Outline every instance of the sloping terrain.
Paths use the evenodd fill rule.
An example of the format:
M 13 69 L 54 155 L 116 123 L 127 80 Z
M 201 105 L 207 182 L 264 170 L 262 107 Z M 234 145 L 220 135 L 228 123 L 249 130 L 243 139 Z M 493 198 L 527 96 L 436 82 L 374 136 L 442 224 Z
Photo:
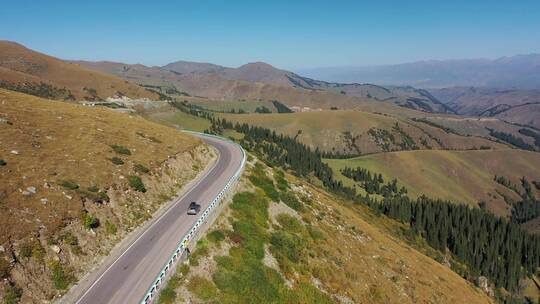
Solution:
M 196 96 L 202 96 L 217 100 L 277 100 L 298 111 L 336 108 L 345 109 L 354 108 L 360 101 L 369 101 L 368 99 L 351 96 L 347 96 L 336 92 L 320 91 L 315 90 L 291 87 L 286 85 L 279 85 L 260 83 L 253 83 L 242 81 L 225 79 L 217 75 L 195 75 L 183 78 L 180 89 Z
M 378 101 L 392 103 L 400 106 L 425 112 L 446 113 L 455 113 L 452 109 L 438 100 L 425 90 L 417 89 L 407 86 L 381 86 L 369 84 L 358 84 L 354 83 L 348 84 L 332 83 L 317 81 L 316 84 L 319 89 L 338 91 L 344 94 L 374 99 Z
M 260 303 L 491 303 L 490 299 L 477 288 L 403 240 L 399 234 L 401 226 L 383 217 L 376 216 L 364 206 L 356 206 L 294 177 L 283 175 L 259 164 L 250 163 L 247 176 L 241 179 L 239 191 L 206 236 L 199 241 L 189 260 L 189 264 L 180 266 L 177 272 L 162 291 L 160 297 L 161 303 L 203 303 L 208 302 L 231 303 L 251 303 L 255 300 Z M 284 202 L 277 197 L 289 198 Z
M 369 84 L 347 83 L 348 84 L 326 82 L 303 77 L 289 71 L 279 69 L 263 62 L 247 63 L 237 68 L 225 68 L 206 71 L 198 74 L 208 74 L 220 76 L 226 79 L 244 81 L 252 83 L 260 83 L 280 85 L 310 90 L 335 92 L 340 94 L 365 98 L 369 100 L 391 102 L 398 105 L 427 112 L 437 112 L 441 113 L 452 112 L 452 110 L 437 100 L 426 91 L 417 89 L 410 87 L 385 87 Z M 164 67 L 176 72 L 179 72 L 190 69 L 190 63 L 184 61 L 184 65 L 176 65 L 172 67 L 168 65 Z
M 461 86 L 532 89 L 540 89 L 540 54 L 529 54 L 493 59 L 433 60 L 391 65 L 359 67 L 336 67 L 305 69 L 296 72 L 308 77 L 335 82 L 349 83 L 353 82 L 366 83 L 375 83 L 383 85 L 409 85 L 421 88 L 439 88 Z
M 376 113 L 394 117 L 403 120 L 412 120 L 422 125 L 429 125 L 443 130 L 447 133 L 451 133 L 466 136 L 482 137 L 497 141 L 517 147 L 524 148 L 523 145 L 514 145 L 516 140 L 524 143 L 530 147 L 526 147 L 531 150 L 540 148 L 535 142 L 534 138 L 522 133 L 525 128 L 531 132 L 538 133 L 539 131 L 533 127 L 523 125 L 495 117 L 477 117 L 449 114 L 432 114 L 413 110 L 402 107 L 397 107 L 391 104 L 385 103 L 379 103 L 361 102 L 356 109 L 366 112 Z M 509 142 L 493 136 L 492 131 L 500 132 L 510 136 L 514 139 Z M 525 117 L 530 117 L 531 120 L 536 119 L 534 111 L 532 113 L 521 113 Z M 522 108 L 516 106 L 516 110 Z M 526 107 L 523 107 L 524 112 L 526 111 Z M 509 111 L 508 114 L 512 113 L 514 111 Z
M 210 67 L 203 63 L 197 63 L 182 61 L 180 61 L 163 66 L 164 69 L 183 74 L 189 73 L 198 74 L 210 74 L 217 75 L 226 79 L 243 81 L 248 82 L 290 86 L 308 89 L 314 89 L 310 83 L 310 79 L 305 79 L 300 76 L 288 71 L 282 70 L 263 62 L 255 62 L 246 64 L 236 68 L 223 67 L 210 65 L 212 66 Z
M 117 77 L 100 73 L 82 68 L 78 65 L 36 52 L 16 43 L 7 41 L 0 41 L 0 87 L 52 99 L 67 100 L 94 100 L 117 96 L 126 96 L 132 98 L 142 98 L 157 99 L 158 95 L 139 86 L 121 79 Z
M 340 110 L 336 111 L 321 111 L 286 114 L 223 114 L 219 115 L 230 121 L 248 124 L 268 128 L 295 138 L 313 148 L 318 148 L 322 151 L 343 154 L 351 154 L 356 155 L 398 150 L 427 149 L 452 149 L 461 150 L 487 148 L 498 149 L 506 146 L 483 138 L 471 136 L 461 136 L 427 124 L 406 119 L 400 119 L 389 115 L 350 110 Z
M 539 103 L 519 105 L 520 106 L 515 106 L 504 111 L 498 113 L 494 116 L 500 119 L 506 121 L 516 124 L 531 126 L 537 129 L 540 129 L 540 101 Z
M 61 293 L 97 263 L 119 241 L 130 231 L 148 219 L 184 185 L 192 180 L 216 155 L 199 140 L 170 128 L 136 117 L 115 112 L 109 109 L 89 107 L 44 99 L 0 89 L 0 234 L 2 277 L 0 295 L 5 295 L 2 288 L 23 288 L 21 303 L 41 303 Z
M 92 70 L 107 74 L 114 75 L 123 79 L 154 89 L 161 90 L 160 88 L 164 88 L 163 93 L 167 93 L 167 88 L 171 89 L 175 87 L 175 82 L 178 81 L 178 74 L 158 67 L 149 67 L 139 64 L 126 64 L 117 62 L 103 61 L 91 62 L 93 61 L 73 61 L 73 63 L 82 67 Z M 175 91 L 168 91 L 172 94 Z
M 181 75 L 155 67 L 150 68 L 139 65 L 125 65 L 120 63 L 102 62 L 79 62 L 87 67 L 118 75 L 150 87 L 160 87 L 162 92 L 180 100 L 214 111 L 242 111 L 253 113 L 259 106 L 275 112 L 270 102 L 278 100 L 296 112 L 306 112 L 323 109 L 361 109 L 363 114 L 358 113 L 345 115 L 340 112 L 329 112 L 309 114 L 300 117 L 314 116 L 307 125 L 302 126 L 303 122 L 293 122 L 296 116 L 284 116 L 275 118 L 279 123 L 279 131 L 292 136 L 302 129 L 304 133 L 299 135 L 302 141 L 313 147 L 318 147 L 324 151 L 348 154 L 361 154 L 404 149 L 399 147 L 403 142 L 399 138 L 383 149 L 384 142 L 375 143 L 372 136 L 363 136 L 371 129 L 378 129 L 378 124 L 361 123 L 365 116 L 373 117 L 378 116 L 388 122 L 383 129 L 391 131 L 396 122 L 403 121 L 405 132 L 413 137 L 414 144 L 406 149 L 412 149 L 414 145 L 421 149 L 475 149 L 502 146 L 478 137 L 494 140 L 500 140 L 491 135 L 491 130 L 511 135 L 521 140 L 535 149 L 535 139 L 518 132 L 523 128 L 498 119 L 478 119 L 456 115 L 427 115 L 425 111 L 417 111 L 414 106 L 399 107 L 384 100 L 404 102 L 419 94 L 423 94 L 424 98 L 433 100 L 432 105 L 438 102 L 427 91 L 401 87 L 386 88 L 372 85 L 347 85 L 332 87 L 329 91 L 297 88 L 290 85 L 267 84 L 260 82 L 253 83 L 237 80 L 226 79 L 214 73 L 193 73 Z M 160 121 L 179 121 L 176 125 L 189 128 L 184 119 L 177 120 L 183 114 L 157 110 L 150 113 Z M 287 72 L 254 62 L 249 69 L 255 69 L 259 65 L 264 71 L 258 76 L 271 75 L 268 77 L 288 76 Z M 266 118 L 257 116 L 231 117 L 231 119 L 248 122 L 262 119 L 261 123 L 273 120 L 272 116 Z M 365 96 L 359 98 L 338 92 L 338 88 L 353 89 L 357 94 Z M 318 81 L 312 81 L 313 85 L 332 85 Z M 201 130 L 202 124 L 197 123 L 194 129 Z M 346 138 L 345 132 L 351 132 L 352 138 Z M 325 128 L 317 126 L 321 121 Z M 184 96 L 188 94 L 205 97 Z M 410 95 L 405 99 L 395 96 L 405 96 Z M 512 144 L 504 141 L 502 145 Z M 321 119 L 323 115 L 329 119 Z
M 350 84 L 330 83 L 306 78 L 285 70 L 281 70 L 262 62 L 250 63 L 237 68 L 229 68 L 203 63 L 197 63 L 181 61 L 169 64 L 163 67 L 150 67 L 111 62 L 97 62 L 75 61 L 75 63 L 87 68 L 114 75 L 150 88 L 159 90 L 163 93 L 174 95 L 188 94 L 194 96 L 209 98 L 217 101 L 222 100 L 236 101 L 241 100 L 261 100 L 266 101 L 277 100 L 291 107 L 295 107 L 296 111 L 333 108 L 350 109 L 355 107 L 360 102 L 364 101 L 393 103 L 400 106 L 427 112 L 449 113 L 453 111 L 437 100 L 426 91 L 415 89 L 411 87 L 383 87 L 367 84 Z
M 218 72 L 226 69 L 225 67 L 209 63 L 203 63 L 184 61 L 177 61 L 168 64 L 162 67 L 163 69 L 174 72 L 180 74 L 194 74 L 207 73 Z
M 328 109 L 332 107 L 345 108 L 353 108 L 361 101 L 365 101 L 369 99 L 348 96 L 335 92 L 316 91 L 316 90 L 297 88 L 286 85 L 282 85 L 262 83 L 255 83 L 238 80 L 228 79 L 215 73 L 194 73 L 182 74 L 155 67 L 151 68 L 139 65 L 129 65 L 118 63 L 101 62 L 97 63 L 79 61 L 77 63 L 87 68 L 114 75 L 140 84 L 144 86 L 163 86 L 162 92 L 174 95 L 183 95 L 188 94 L 192 96 L 209 98 L 216 101 L 261 100 L 269 101 L 277 100 L 291 107 L 296 107 L 297 111 L 319 109 Z
M 436 98 L 447 105 L 459 114 L 475 116 L 496 117 L 514 123 L 530 125 L 539 128 L 540 126 L 540 90 L 502 90 L 486 88 L 464 87 L 454 87 L 435 90 L 429 90 Z
M 362 167 L 374 172 L 381 173 L 386 180 L 397 178 L 398 182 L 406 187 L 412 196 L 417 197 L 424 194 L 430 197 L 450 200 L 454 202 L 469 204 L 475 206 L 482 201 L 486 203 L 486 207 L 497 214 L 505 216 L 509 215 L 510 207 L 505 202 L 503 194 L 515 200 L 519 200 L 519 196 L 514 192 L 499 184 L 494 179 L 495 175 L 502 176 L 510 179 L 513 184 L 520 185 L 520 180 L 524 175 L 530 181 L 540 180 L 540 153 L 518 150 L 504 150 L 480 151 L 405 151 L 370 155 L 352 159 L 340 160 L 327 160 L 336 173 L 345 167 Z

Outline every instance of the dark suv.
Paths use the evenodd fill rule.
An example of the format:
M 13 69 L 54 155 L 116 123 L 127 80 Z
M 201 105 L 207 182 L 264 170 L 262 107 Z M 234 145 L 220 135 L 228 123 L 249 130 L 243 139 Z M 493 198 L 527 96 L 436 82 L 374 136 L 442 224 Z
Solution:
M 187 212 L 188 215 L 194 215 L 198 214 L 201 208 L 201 205 L 196 203 L 197 202 L 191 202 L 189 206 L 189 208 Z

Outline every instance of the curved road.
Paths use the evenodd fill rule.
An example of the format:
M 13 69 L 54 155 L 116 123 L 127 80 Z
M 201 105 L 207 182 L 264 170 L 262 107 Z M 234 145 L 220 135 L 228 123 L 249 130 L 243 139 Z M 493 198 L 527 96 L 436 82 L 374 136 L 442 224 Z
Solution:
M 186 214 L 190 202 L 195 201 L 202 205 L 201 212 L 207 207 L 223 188 L 239 167 L 243 156 L 241 149 L 235 144 L 215 138 L 203 136 L 199 136 L 202 140 L 216 148 L 219 152 L 219 158 L 210 170 L 181 197 L 177 198 L 170 208 L 164 213 L 127 248 L 93 283 L 78 300 L 76 304 L 135 303 L 140 303 L 148 290 L 183 238 L 195 223 L 200 215 L 192 216 Z

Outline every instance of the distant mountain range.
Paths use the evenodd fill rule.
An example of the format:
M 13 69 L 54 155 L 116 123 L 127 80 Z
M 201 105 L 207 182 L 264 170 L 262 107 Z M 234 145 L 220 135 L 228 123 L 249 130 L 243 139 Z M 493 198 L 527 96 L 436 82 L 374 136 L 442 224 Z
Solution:
M 498 89 L 483 87 L 463 86 L 442 88 L 420 89 L 411 86 L 381 85 L 358 83 L 329 82 L 301 76 L 292 72 L 276 68 L 264 62 L 249 63 L 236 68 L 226 67 L 209 63 L 178 61 L 161 67 L 103 61 L 99 62 L 76 61 L 68 62 L 33 51 L 13 42 L 0 41 L 0 87 L 6 88 L 53 99 L 78 100 L 101 100 L 113 96 L 157 99 L 159 95 L 155 92 L 200 97 L 216 100 L 277 100 L 298 111 L 325 109 L 354 109 L 367 102 L 376 106 L 380 103 L 396 105 L 425 112 L 442 113 L 499 118 L 517 124 L 524 124 L 540 128 L 540 89 Z M 494 61 L 470 61 L 475 63 L 484 62 L 484 67 L 495 64 L 520 67 L 520 71 L 528 71 L 532 74 L 538 65 L 531 61 L 534 55 L 507 58 Z M 478 77 L 477 83 L 489 83 L 486 79 L 496 74 L 490 72 Z M 482 70 L 474 71 L 474 65 L 468 68 L 471 75 Z M 433 62 L 433 66 L 444 63 L 450 66 L 452 62 Z M 501 72 L 501 76 L 511 77 L 511 73 Z M 451 61 L 462 65 L 465 70 L 464 61 Z
M 74 62 L 87 68 L 115 75 L 146 86 L 167 86 L 194 96 L 218 99 L 241 100 L 278 100 L 292 107 L 315 109 L 344 108 L 355 108 L 359 102 L 371 101 L 376 102 L 389 102 L 402 106 L 428 112 L 453 113 L 451 109 L 431 96 L 429 92 L 411 87 L 385 87 L 368 84 L 345 84 L 325 82 L 304 77 L 294 73 L 276 68 L 266 63 L 260 62 L 249 63 L 236 68 L 225 67 L 208 63 L 199 63 L 183 61 L 174 62 L 161 67 L 150 67 L 120 63 L 106 62 L 91 62 L 80 61 Z
M 84 67 L 115 75 L 131 81 L 145 85 L 153 85 L 168 86 L 191 95 L 217 99 L 242 100 L 278 100 L 292 107 L 316 109 L 339 108 L 355 108 L 359 103 L 368 101 L 392 103 L 404 107 L 429 112 L 500 118 L 512 123 L 529 125 L 540 128 L 540 90 L 479 88 L 468 86 L 437 89 L 418 89 L 411 86 L 384 86 L 372 84 L 327 82 L 301 76 L 295 73 L 277 68 L 262 62 L 249 63 L 236 68 L 225 67 L 213 64 L 179 61 L 160 67 L 150 67 L 108 62 L 76 62 Z
M 528 89 L 540 89 L 540 53 L 499 58 L 493 60 L 483 59 L 441 60 L 423 61 L 403 64 L 360 67 L 334 67 L 301 69 L 296 72 L 307 77 L 334 82 L 347 83 L 375 83 L 381 85 L 408 85 L 420 88 L 441 88 L 459 86 L 490 87 L 501 88 Z
M 438 100 L 444 103 L 458 114 L 474 116 L 495 117 L 510 122 L 520 124 L 524 124 L 540 128 L 540 90 L 505 90 L 489 88 L 461 87 L 451 87 L 453 88 L 431 89 L 428 91 Z

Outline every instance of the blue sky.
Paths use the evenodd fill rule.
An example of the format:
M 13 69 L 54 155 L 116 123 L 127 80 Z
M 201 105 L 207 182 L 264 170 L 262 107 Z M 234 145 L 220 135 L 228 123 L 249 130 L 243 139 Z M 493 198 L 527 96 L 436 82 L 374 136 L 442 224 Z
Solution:
M 0 8 L 0 39 L 13 40 L 39 51 L 65 59 L 108 60 L 151 65 L 161 65 L 177 60 L 201 61 L 233 66 L 255 61 L 263 61 L 288 69 L 330 66 L 355 66 L 398 63 L 429 59 L 492 58 L 508 55 L 540 52 L 540 1 L 473 0 L 389 1 L 382 0 L 370 1 L 292 1 L 221 1 L 207 0 L 173 1 L 95 1 L 18 0 L 3 2 Z

